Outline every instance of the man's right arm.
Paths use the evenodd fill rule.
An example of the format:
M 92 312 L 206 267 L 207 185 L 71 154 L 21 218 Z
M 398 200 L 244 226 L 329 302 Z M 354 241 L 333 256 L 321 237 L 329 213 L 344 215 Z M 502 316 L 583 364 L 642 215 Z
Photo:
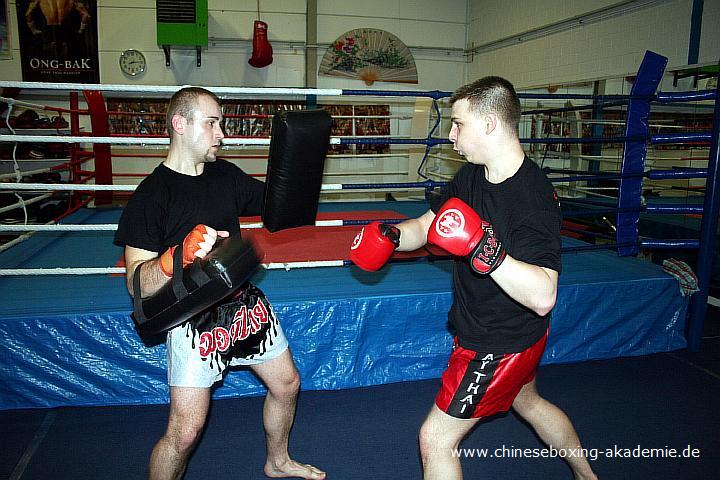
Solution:
M 196 257 L 203 258 L 211 251 L 219 237 L 225 238 L 229 237 L 229 232 L 216 230 L 203 224 L 199 224 L 185 236 L 181 245 L 169 248 L 158 257 L 159 253 L 129 246 L 125 247 L 126 276 L 128 290 L 133 296 L 133 277 L 138 264 L 148 263 L 141 270 L 140 286 L 142 293 L 142 297 L 147 297 L 157 292 L 173 274 L 174 253 L 177 247 L 182 250 L 181 260 L 183 268 L 192 263 Z
M 146 263 L 140 270 L 140 284 L 142 297 L 147 297 L 157 292 L 170 278 L 163 273 L 159 263 L 158 253 L 130 246 L 126 246 L 124 252 L 126 268 L 126 285 L 131 296 L 134 296 L 133 287 L 133 276 L 138 265 Z
M 427 233 L 435 217 L 435 213 L 431 210 L 427 210 L 422 216 L 404 221 L 396 225 L 401 232 L 400 239 L 400 244 L 397 250 L 404 251 L 412 251 L 422 247 L 427 243 Z
M 435 216 L 433 210 L 429 210 L 419 218 L 407 220 L 395 226 L 389 225 L 375 221 L 368 224 L 356 235 L 350 249 L 350 260 L 362 269 L 368 271 L 375 271 L 381 268 L 390 258 L 395 250 L 412 251 L 422 247 L 427 241 L 427 231 Z

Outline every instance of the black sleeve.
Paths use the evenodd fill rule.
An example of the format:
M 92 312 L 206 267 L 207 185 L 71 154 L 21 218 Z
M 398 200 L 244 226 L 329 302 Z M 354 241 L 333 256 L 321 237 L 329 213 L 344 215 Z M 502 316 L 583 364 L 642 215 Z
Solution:
M 237 174 L 236 178 L 238 195 L 238 210 L 241 216 L 256 216 L 261 214 L 264 198 L 265 183 L 245 173 L 241 169 L 237 168 Z
M 164 207 L 146 196 L 141 192 L 136 191 L 126 206 L 123 210 L 114 239 L 114 244 L 120 246 L 129 246 L 155 252 L 161 252 L 167 248 L 163 240 L 165 236 L 161 220 L 167 215 Z
M 560 273 L 562 268 L 560 252 L 561 247 L 560 222 L 558 215 L 551 211 L 539 211 L 527 216 L 517 224 L 521 225 L 511 233 L 511 250 L 507 251 L 513 258 L 531 264 L 552 269 Z

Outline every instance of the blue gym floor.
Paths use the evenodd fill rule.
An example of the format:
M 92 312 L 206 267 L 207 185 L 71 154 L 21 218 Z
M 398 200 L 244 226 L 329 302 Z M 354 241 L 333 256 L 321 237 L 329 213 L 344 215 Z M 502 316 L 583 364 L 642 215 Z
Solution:
M 598 456 L 590 463 L 601 479 L 715 479 L 720 468 L 720 436 L 716 435 L 720 417 L 717 402 L 720 397 L 720 341 L 705 340 L 701 354 L 668 353 L 541 367 L 537 375 L 540 393 L 559 406 L 571 417 L 586 449 Z M 296 419 L 291 438 L 291 454 L 301 461 L 314 463 L 328 471 L 328 479 L 357 480 L 418 480 L 421 476 L 416 434 L 436 395 L 438 380 L 426 380 L 335 391 L 304 391 L 300 394 Z M 0 456 L 0 478 L 30 480 L 63 479 L 83 480 L 147 478 L 147 464 L 151 448 L 164 431 L 167 414 L 166 404 L 105 407 L 73 407 L 0 411 L 0 431 L 3 447 Z M 186 480 L 213 478 L 263 479 L 264 441 L 261 420 L 262 397 L 215 400 L 204 436 L 188 466 Z M 494 458 L 467 458 L 462 461 L 465 478 L 546 479 L 572 479 L 569 469 L 558 458 Z M 544 446 L 520 419 L 512 413 L 481 423 L 460 446 L 465 449 L 487 449 L 490 454 L 506 449 L 540 449 Z M 694 449 L 700 458 L 640 458 L 631 456 L 637 447 L 662 451 Z

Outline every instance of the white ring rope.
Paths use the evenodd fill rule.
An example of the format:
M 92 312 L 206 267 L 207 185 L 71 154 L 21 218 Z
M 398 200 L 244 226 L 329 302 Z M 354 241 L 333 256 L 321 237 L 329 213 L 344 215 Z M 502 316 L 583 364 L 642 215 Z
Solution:
M 18 170 L 18 173 L 22 174 L 21 177 L 23 176 L 32 175 L 40 173 L 46 173 L 52 171 L 53 169 L 49 167 L 45 168 L 32 170 L 23 170 L 25 171 Z M 0 180 L 9 179 L 17 179 L 17 173 L 10 173 L 6 174 L 0 174 Z
M 33 103 L 12 98 L 5 97 L 0 95 L 0 102 L 6 103 L 10 106 L 17 105 L 31 108 L 35 110 L 46 111 L 48 106 Z M 48 110 L 54 113 L 58 113 L 54 110 Z
M 0 252 L 2 252 L 9 249 L 15 245 L 21 243 L 26 240 L 30 238 L 35 232 L 29 232 L 24 234 L 23 234 L 12 240 L 0 245 Z
M 21 202 L 17 202 L 17 203 L 0 208 L 0 213 L 4 213 L 18 208 L 24 208 L 24 206 L 29 205 L 48 198 L 52 197 L 53 194 L 47 193 L 34 197 L 30 199 L 25 199 Z
M 16 81 L 0 81 L 0 87 L 46 90 L 81 91 L 85 90 L 113 92 L 148 93 L 160 93 L 172 95 L 180 89 L 191 85 L 170 86 L 148 85 L 132 85 L 122 84 L 112 85 L 68 83 L 20 82 Z M 343 96 L 343 89 L 284 88 L 274 87 L 220 87 L 202 86 L 218 95 L 294 95 Z
M 339 267 L 344 266 L 344 260 L 330 260 L 328 261 L 314 261 L 292 262 L 280 263 L 274 262 L 260 265 L 264 268 L 269 270 L 276 269 L 284 269 L 288 271 L 294 268 L 307 268 L 330 267 Z
M 169 137 L 111 137 L 79 136 L 59 135 L 61 136 L 39 135 L 0 135 L 0 142 L 47 143 L 86 143 L 109 144 L 138 145 L 169 145 L 170 141 Z M 226 138 L 222 140 L 223 145 L 270 145 L 270 138 Z M 330 137 L 329 145 L 339 145 L 341 142 L 341 137 Z
M 50 268 L 0 269 L 0 276 L 26 276 L 49 275 L 102 275 L 113 274 L 124 275 L 127 269 L 123 267 L 58 267 L 56 268 Z M 261 264 L 261 267 L 268 270 L 281 269 L 288 271 L 294 268 L 310 268 L 333 267 L 345 266 L 344 260 L 331 260 L 327 261 L 278 262 Z
M 66 231 L 113 231 L 117 230 L 118 224 L 20 224 L 0 224 L 0 233 L 5 232 L 17 232 L 28 231 L 39 232 Z M 320 220 L 315 222 L 315 227 L 344 226 L 343 220 Z M 261 229 L 264 225 L 260 222 L 251 222 L 249 223 L 244 223 L 240 225 L 241 229 Z
M 336 219 L 338 220 L 320 220 L 316 221 L 314 225 L 317 227 L 340 226 L 344 226 L 343 220 Z M 258 229 L 264 226 L 262 222 L 252 222 L 250 223 L 241 223 L 240 228 L 243 229 Z
M 52 184 L 30 183 L 0 183 L 0 190 L 40 190 L 63 191 L 75 191 L 79 190 L 88 191 L 133 191 L 138 187 L 135 185 L 116 185 L 76 184 Z
M 169 145 L 169 138 L 165 137 L 145 137 L 141 138 L 135 137 L 101 137 L 61 135 L 57 136 L 45 135 L 0 135 L 0 142 L 15 142 L 38 143 L 89 143 L 112 144 L 114 143 L 123 144 Z
M 21 276 L 44 275 L 85 275 L 108 274 L 125 274 L 126 269 L 123 267 L 85 267 L 71 268 L 60 267 L 56 268 L 37 268 L 15 269 L 10 268 L 6 269 L 0 269 L 0 276 Z
M 7 128 L 12 132 L 10 133 L 15 134 L 15 130 L 11 124 L 10 119 L 10 115 L 12 110 L 12 106 L 9 106 L 5 112 L 5 122 L 7 126 Z M 15 155 L 15 149 L 13 152 L 13 158 Z
M 0 226 L 0 232 L 11 232 L 30 231 L 37 232 L 60 231 L 113 231 L 117 230 L 117 224 L 49 224 L 45 225 L 37 224 L 14 224 L 12 225 L 4 224 Z
M 41 190 L 60 191 L 134 191 L 138 185 L 108 185 L 86 184 L 53 184 L 31 183 L 0 183 L 0 190 L 25 190 L 36 191 Z M 366 191 L 375 190 L 394 190 L 398 191 L 413 190 L 424 190 L 425 186 L 417 186 L 397 187 L 393 185 L 386 187 L 379 184 L 372 189 L 364 188 L 348 188 L 343 186 L 346 184 L 322 184 L 321 191 L 356 190 L 362 190 Z

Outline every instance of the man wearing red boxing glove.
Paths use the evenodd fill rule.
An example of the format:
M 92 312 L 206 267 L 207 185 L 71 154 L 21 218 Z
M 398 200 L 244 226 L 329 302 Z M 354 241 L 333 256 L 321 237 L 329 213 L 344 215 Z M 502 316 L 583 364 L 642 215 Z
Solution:
M 376 222 L 372 222 L 363 228 L 356 236 L 350 250 L 350 260 L 363 269 L 367 271 L 375 271 L 382 267 L 390 258 L 394 250 L 400 246 L 400 231 L 396 227 L 382 223 Z
M 373 227 L 356 242 L 360 251 L 353 260 L 362 267 L 381 267 L 394 249 L 412 251 L 430 242 L 456 256 L 453 274 L 454 301 L 448 316 L 455 335 L 455 344 L 434 405 L 420 430 L 419 439 L 425 479 L 449 480 L 462 478 L 460 459 L 452 454 L 465 436 L 480 419 L 513 409 L 532 426 L 543 441 L 558 450 L 581 452 L 579 439 L 568 417 L 555 406 L 539 396 L 535 384 L 535 373 L 545 347 L 551 311 L 555 303 L 560 269 L 560 209 L 554 189 L 537 165 L 526 157 L 518 137 L 520 102 L 512 84 L 500 77 L 486 77 L 456 90 L 452 98 L 452 126 L 449 136 L 455 150 L 468 161 L 457 173 L 424 215 L 398 224 L 392 238 L 399 238 L 399 243 L 389 242 L 381 229 Z M 565 458 L 577 479 L 596 478 L 586 458 L 581 453 Z
M 488 274 L 495 270 L 502 263 L 506 256 L 506 252 L 500 240 L 495 236 L 494 229 L 488 222 L 483 221 L 471 207 L 458 198 L 450 198 L 439 210 L 432 223 L 428 233 L 427 241 L 443 248 L 452 254 L 463 257 L 467 257 L 472 269 L 476 272 L 482 274 Z
M 167 111 L 167 126 L 170 142 L 167 158 L 141 182 L 123 211 L 114 242 L 124 247 L 128 289 L 131 294 L 146 297 L 155 294 L 178 270 L 175 260 L 187 267 L 198 257 L 204 257 L 214 249 L 218 238 L 240 234 L 238 216 L 260 215 L 264 196 L 264 183 L 251 177 L 230 162 L 216 158 L 224 137 L 221 125 L 223 117 L 219 99 L 211 91 L 190 86 L 180 90 L 171 98 Z M 300 379 L 288 346 L 288 342 L 269 302 L 261 290 L 248 281 L 236 295 L 174 327 L 167 334 L 167 364 L 170 389 L 170 411 L 167 430 L 155 446 L 150 458 L 149 475 L 151 479 L 182 478 L 189 458 L 201 436 L 209 410 L 212 384 L 222 379 L 228 366 L 249 366 L 268 388 L 262 416 L 266 434 L 267 458 L 263 472 L 270 477 L 326 478 L 323 471 L 291 459 L 288 452 L 289 433 L 293 422 Z M 241 449 L 229 437 L 227 458 L 242 459 Z M 263 319 L 250 326 L 250 314 L 237 316 L 237 312 L 257 312 Z M 139 291 L 133 291 L 133 277 L 139 264 Z

